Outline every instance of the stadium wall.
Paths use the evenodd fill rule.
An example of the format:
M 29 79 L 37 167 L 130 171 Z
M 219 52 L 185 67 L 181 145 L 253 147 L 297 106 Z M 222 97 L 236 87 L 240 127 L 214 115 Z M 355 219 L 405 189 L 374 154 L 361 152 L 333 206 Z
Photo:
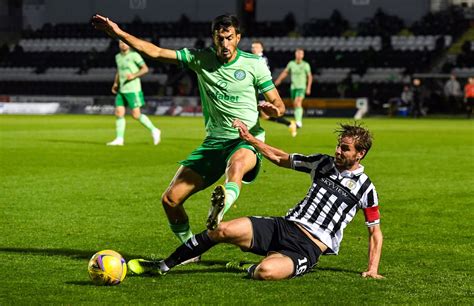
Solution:
M 297 21 L 306 22 L 313 18 L 319 19 L 328 18 L 334 10 L 339 10 L 342 15 L 351 23 L 356 23 L 362 21 L 363 19 L 372 17 L 379 7 L 389 14 L 398 16 L 406 22 L 412 22 L 418 20 L 430 10 L 430 0 L 354 0 L 294 0 L 290 1 L 284 0 L 257 0 L 257 20 L 261 21 L 274 20 L 282 20 L 288 12 L 292 12 L 295 16 Z
M 131 22 L 137 15 L 142 21 L 157 22 L 177 21 L 183 13 L 193 21 L 209 21 L 219 14 L 237 12 L 239 0 L 224 1 L 220 0 L 162 0 L 158 1 L 146 0 L 85 0 L 79 1 L 44 0 L 35 2 L 33 8 L 26 1 L 23 8 L 24 27 L 38 28 L 44 23 L 84 23 L 95 13 L 99 12 L 107 15 L 119 22 Z M 377 9 L 381 8 L 387 13 L 399 16 L 407 22 L 413 22 L 430 11 L 430 0 L 330 0 L 257 0 L 256 13 L 256 21 L 281 21 L 290 11 L 294 14 L 298 23 L 308 22 L 312 18 L 328 18 L 335 9 L 339 10 L 346 19 L 353 23 L 357 23 L 365 18 L 372 17 Z

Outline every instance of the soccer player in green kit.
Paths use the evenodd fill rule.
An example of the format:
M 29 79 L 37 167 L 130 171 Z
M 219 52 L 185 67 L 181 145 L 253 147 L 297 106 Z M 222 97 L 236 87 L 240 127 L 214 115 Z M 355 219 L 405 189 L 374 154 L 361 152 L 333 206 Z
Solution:
M 261 57 L 239 50 L 237 46 L 241 38 L 238 18 L 232 15 L 222 15 L 215 18 L 212 23 L 213 46 L 205 49 L 188 49 L 174 50 L 164 49 L 146 41 L 141 40 L 122 30 L 108 18 L 96 14 L 92 19 L 94 27 L 105 32 L 110 36 L 119 38 L 147 57 L 163 62 L 177 64 L 192 70 L 197 74 L 198 82 L 203 109 L 204 121 L 207 135 L 200 147 L 196 148 L 181 164 L 169 186 L 162 196 L 162 203 L 171 229 L 182 243 L 192 237 L 187 214 L 183 206 L 186 199 L 195 193 L 212 185 L 224 174 L 226 175 L 225 185 L 218 185 L 213 191 L 211 197 L 211 206 L 206 224 L 208 229 L 215 229 L 225 213 L 239 196 L 242 182 L 251 182 L 256 176 L 260 167 L 261 157 L 253 146 L 239 138 L 239 131 L 231 125 L 235 119 L 239 119 L 247 125 L 252 135 L 263 140 L 266 135 L 258 122 L 259 108 L 268 116 L 279 117 L 284 114 L 285 107 L 273 83 L 270 71 Z M 257 99 L 259 91 L 263 93 L 266 101 L 258 104 Z
M 124 137 L 126 122 L 125 120 L 126 106 L 130 107 L 132 117 L 137 120 L 152 133 L 153 142 L 156 146 L 160 142 L 161 132 L 158 128 L 156 128 L 147 116 L 141 113 L 140 108 L 145 105 L 144 97 L 141 87 L 140 77 L 144 75 L 148 72 L 148 67 L 139 53 L 132 51 L 128 45 L 122 41 L 119 41 L 119 47 L 120 51 L 115 58 L 117 67 L 117 71 L 111 91 L 116 95 L 115 103 L 116 127 L 116 139 L 106 144 L 112 146 L 122 146 L 124 143 Z
M 291 99 L 293 100 L 294 114 L 295 121 L 298 128 L 302 128 L 303 109 L 302 105 L 305 95 L 310 95 L 311 93 L 312 79 L 311 68 L 308 62 L 304 61 L 304 50 L 298 47 L 295 51 L 295 59 L 289 62 L 286 67 L 278 77 L 275 82 L 275 86 L 279 86 L 283 80 L 287 77 L 290 72 L 291 76 Z

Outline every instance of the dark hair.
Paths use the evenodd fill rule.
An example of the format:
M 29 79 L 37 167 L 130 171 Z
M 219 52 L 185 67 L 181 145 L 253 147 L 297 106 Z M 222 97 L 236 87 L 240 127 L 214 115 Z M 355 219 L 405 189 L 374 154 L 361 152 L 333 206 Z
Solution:
M 345 137 L 349 137 L 355 140 L 354 146 L 358 152 L 365 150 L 365 153 L 362 159 L 367 155 L 372 145 L 373 136 L 369 130 L 361 126 L 361 124 L 355 123 L 353 125 L 347 124 L 340 124 L 340 128 L 335 131 L 338 135 L 339 140 Z
M 263 45 L 262 41 L 258 40 L 254 40 L 253 42 L 252 40 L 252 44 L 260 44 L 262 48 L 263 49 L 264 49 L 264 45 Z
M 240 23 L 237 17 L 234 15 L 224 14 L 226 15 L 221 15 L 216 17 L 212 22 L 211 28 L 212 34 L 222 29 L 226 29 L 226 30 L 230 27 L 234 27 L 237 35 L 241 33 L 240 27 Z

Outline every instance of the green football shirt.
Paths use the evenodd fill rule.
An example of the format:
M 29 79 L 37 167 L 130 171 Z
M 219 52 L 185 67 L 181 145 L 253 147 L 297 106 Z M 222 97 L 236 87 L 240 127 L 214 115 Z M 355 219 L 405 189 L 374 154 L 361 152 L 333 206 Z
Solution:
M 260 129 L 257 97 L 259 90 L 263 93 L 275 88 L 270 72 L 265 62 L 261 57 L 242 51 L 238 49 L 236 57 L 233 61 L 224 64 L 219 61 L 214 47 L 203 49 L 185 49 L 177 50 L 177 59 L 184 66 L 194 71 L 197 75 L 199 89 L 206 129 L 208 136 L 229 139 L 239 138 L 238 130 L 232 127 L 233 119 L 239 119 L 247 125 L 252 132 Z
M 294 59 L 287 64 L 286 69 L 290 72 L 291 78 L 291 89 L 305 89 L 306 91 L 307 81 L 307 74 L 312 72 L 309 63 L 303 60 L 298 64 Z
M 119 92 L 124 93 L 137 92 L 141 92 L 141 83 L 139 78 L 135 78 L 135 79 L 131 81 L 127 81 L 127 75 L 138 72 L 140 69 L 145 63 L 143 59 L 139 53 L 130 50 L 126 54 L 118 53 L 115 58 L 118 72 L 119 76 Z

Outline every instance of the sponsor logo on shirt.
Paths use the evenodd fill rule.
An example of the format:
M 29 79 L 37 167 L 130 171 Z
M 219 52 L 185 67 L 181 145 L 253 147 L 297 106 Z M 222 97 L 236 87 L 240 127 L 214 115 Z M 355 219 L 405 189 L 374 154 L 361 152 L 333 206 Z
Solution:
M 321 180 L 325 185 L 334 191 L 345 197 L 348 197 L 349 195 L 344 189 L 334 182 L 328 178 L 322 177 Z
M 215 93 L 208 90 L 206 90 L 206 93 L 211 99 L 224 101 L 237 102 L 239 101 L 239 96 L 228 95 L 224 93 L 215 92 L 217 93 Z
M 228 85 L 228 83 L 222 80 L 219 80 L 216 85 L 222 89 L 227 89 Z

